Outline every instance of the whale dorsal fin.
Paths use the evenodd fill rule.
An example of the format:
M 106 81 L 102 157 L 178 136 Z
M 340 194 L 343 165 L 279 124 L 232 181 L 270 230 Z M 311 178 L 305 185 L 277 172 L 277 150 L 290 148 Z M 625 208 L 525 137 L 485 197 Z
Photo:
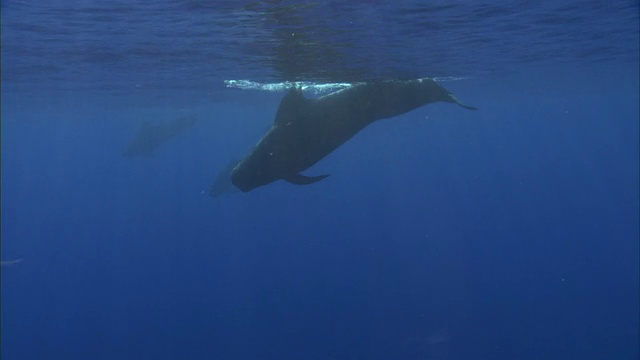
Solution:
M 306 185 L 314 183 L 324 179 L 329 176 L 328 174 L 311 177 L 306 176 L 301 174 L 293 174 L 283 178 L 286 181 L 292 184 L 301 185 Z
M 301 112 L 304 112 L 309 100 L 304 97 L 300 88 L 291 88 L 285 97 L 281 101 L 274 121 L 276 125 L 289 125 L 300 117 Z

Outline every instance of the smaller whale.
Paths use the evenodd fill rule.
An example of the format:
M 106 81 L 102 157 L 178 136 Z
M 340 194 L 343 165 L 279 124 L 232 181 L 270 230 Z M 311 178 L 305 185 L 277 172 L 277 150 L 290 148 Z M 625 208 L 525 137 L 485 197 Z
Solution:
M 197 118 L 193 116 L 181 117 L 169 122 L 156 124 L 152 124 L 145 122 L 137 131 L 134 137 L 127 147 L 123 152 L 123 157 L 132 158 L 138 156 L 144 156 L 149 157 L 154 155 L 158 148 L 176 136 L 185 131 L 196 123 Z
M 3 266 L 8 266 L 17 264 L 23 261 L 25 259 L 21 258 L 17 258 L 19 259 L 10 260 L 6 260 L 0 261 L 0 265 Z

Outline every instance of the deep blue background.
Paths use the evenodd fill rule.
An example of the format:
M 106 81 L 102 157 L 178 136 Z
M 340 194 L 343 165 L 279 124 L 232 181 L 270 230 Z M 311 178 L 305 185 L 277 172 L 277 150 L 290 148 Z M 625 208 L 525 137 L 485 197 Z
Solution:
M 3 74 L 2 109 L 2 259 L 24 258 L 22 262 L 2 267 L 2 359 L 497 359 L 634 359 L 638 358 L 639 147 L 639 104 L 637 44 L 627 55 L 616 53 L 603 62 L 589 58 L 577 63 L 512 64 L 511 69 L 442 84 L 479 111 L 471 112 L 449 104 L 433 104 L 399 117 L 374 124 L 307 172 L 311 175 L 330 173 L 328 180 L 300 188 L 281 181 L 247 194 L 231 194 L 213 199 L 206 194 L 218 171 L 231 159 L 247 152 L 272 120 L 282 94 L 225 89 L 209 92 L 163 89 L 128 92 L 79 89 L 79 79 L 29 86 Z M 160 150 L 154 157 L 129 160 L 119 155 L 143 121 L 167 121 L 184 114 L 198 115 L 198 124 Z M 3 62 L 17 63 L 19 55 L 2 49 Z M 3 9 L 3 41 L 13 41 L 4 26 Z M 637 10 L 630 28 L 637 30 Z

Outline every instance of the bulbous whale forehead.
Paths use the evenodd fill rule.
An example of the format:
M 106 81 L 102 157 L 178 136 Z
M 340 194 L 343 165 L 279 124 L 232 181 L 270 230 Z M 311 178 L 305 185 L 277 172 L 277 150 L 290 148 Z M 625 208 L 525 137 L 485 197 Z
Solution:
M 270 183 L 280 178 L 276 175 L 271 174 L 272 172 L 267 163 L 261 162 L 253 154 L 248 156 L 236 165 L 231 172 L 231 182 L 239 189 L 244 192 L 247 192 L 256 188 Z

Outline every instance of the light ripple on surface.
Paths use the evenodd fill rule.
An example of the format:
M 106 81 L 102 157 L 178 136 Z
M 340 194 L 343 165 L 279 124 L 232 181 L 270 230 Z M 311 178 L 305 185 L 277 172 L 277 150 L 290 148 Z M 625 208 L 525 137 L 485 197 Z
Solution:
M 118 1 L 10 3 L 2 3 L 2 82 L 10 82 L 14 89 L 42 87 L 77 89 L 168 89 L 211 90 L 225 79 L 246 78 L 260 82 L 307 81 L 331 83 L 364 81 L 393 78 L 444 77 L 454 74 L 477 77 L 517 71 L 528 66 L 584 65 L 638 62 L 638 3 L 634 1 L 603 2 L 574 0 L 552 3 L 490 1 L 468 2 L 456 1 L 441 5 L 426 4 L 422 1 L 358 3 L 338 1 L 306 2 L 283 1 L 276 4 L 252 1 L 225 1 L 208 4 L 196 1 L 133 3 Z

